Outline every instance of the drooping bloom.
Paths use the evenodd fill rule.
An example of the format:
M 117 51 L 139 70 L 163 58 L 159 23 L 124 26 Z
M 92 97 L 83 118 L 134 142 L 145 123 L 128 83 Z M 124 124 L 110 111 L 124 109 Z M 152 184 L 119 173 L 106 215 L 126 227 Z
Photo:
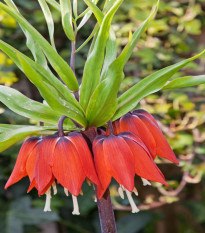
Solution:
M 80 194 L 82 184 L 85 178 L 98 185 L 99 182 L 96 173 L 91 153 L 81 133 L 77 132 L 72 132 L 66 136 L 60 137 L 57 135 L 47 136 L 41 139 L 39 138 L 30 138 L 24 143 L 20 151 L 15 167 L 5 187 L 6 188 L 15 183 L 25 176 L 29 175 L 30 183 L 29 191 L 35 187 L 40 195 L 46 194 L 46 200 L 45 211 L 50 211 L 51 187 L 53 186 L 55 195 L 56 191 L 56 187 L 55 180 L 63 186 L 67 196 L 69 191 L 72 195 L 74 206 L 73 214 L 79 214 L 79 210 L 76 197 Z
M 177 160 L 175 155 L 161 131 L 156 121 L 152 115 L 144 110 L 136 110 L 132 113 L 128 113 L 126 114 L 118 120 L 113 123 L 114 127 L 116 133 L 127 131 L 131 132 L 138 136 L 144 143 L 154 158 L 158 155 L 159 156 L 166 159 L 178 164 L 178 160 Z
M 149 151 L 141 139 L 132 133 L 130 132 L 123 132 L 116 135 L 112 134 L 108 136 L 106 135 L 101 135 L 96 137 L 93 143 L 94 160 L 99 180 L 101 184 L 98 188 L 97 193 L 100 200 L 108 187 L 111 181 L 112 176 L 120 185 L 119 192 L 122 198 L 124 189 L 129 199 L 132 208 L 132 212 L 139 212 L 131 196 L 131 192 L 138 193 L 134 185 L 134 179 L 135 173 L 143 179 L 143 183 L 149 184 L 148 180 L 159 182 L 163 184 L 168 185 L 167 184 L 163 175 L 154 162 L 152 157 Z

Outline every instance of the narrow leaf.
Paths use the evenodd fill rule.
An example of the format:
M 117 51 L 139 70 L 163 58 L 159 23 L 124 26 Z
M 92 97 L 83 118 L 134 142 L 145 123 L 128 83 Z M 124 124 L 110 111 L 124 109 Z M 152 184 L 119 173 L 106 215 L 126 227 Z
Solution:
M 53 48 L 43 36 L 34 28 L 19 14 L 13 11 L 8 7 L 2 3 L 0 3 L 0 9 L 1 9 L 6 12 L 17 21 L 19 22 L 24 29 L 28 31 L 31 35 L 39 44 L 53 67 L 68 87 L 72 90 L 78 90 L 78 83 L 76 78 L 75 75 L 72 70 L 68 65 L 62 58 Z
M 84 1 L 88 6 L 94 14 L 99 24 L 101 25 L 103 18 L 104 15 L 98 7 L 90 0 L 84 0 Z
M 163 88 L 163 87 L 166 83 L 178 70 L 182 68 L 189 63 L 197 58 L 205 52 L 205 49 L 203 52 L 191 58 L 187 59 L 175 64 L 160 70 L 143 79 L 127 91 L 121 95 L 118 99 L 118 107 L 116 112 L 112 119 L 113 120 L 115 120 L 133 109 L 137 106 L 138 102 L 146 96 L 153 93 L 158 91 Z
M 56 50 L 55 46 L 54 37 L 54 24 L 51 12 L 45 0 L 38 0 L 43 12 L 47 23 L 49 34 L 50 40 L 52 47 Z
M 127 53 L 130 47 L 132 36 L 131 32 L 130 31 L 129 42 L 120 55 L 117 59 L 115 59 L 109 67 L 108 71 L 105 73 L 105 77 L 103 81 L 98 85 L 93 94 L 91 97 L 86 113 L 86 117 L 90 126 L 97 126 L 97 127 L 101 126 L 111 119 L 115 112 L 117 107 L 117 95 L 122 78 L 123 70 L 124 65 Z
M 68 90 L 61 82 L 61 81 L 56 78 L 52 73 L 45 69 L 41 66 L 28 57 L 23 54 L 8 44 L 0 40 L 0 49 L 8 55 L 14 62 L 17 65 L 19 69 L 23 71 L 22 65 L 21 64 L 17 56 L 17 53 L 26 60 L 33 69 L 37 72 L 41 74 L 43 82 L 46 84 L 46 83 L 54 88 L 63 99 L 70 103 L 74 105 L 78 110 L 80 112 L 84 115 L 84 112 L 81 106 L 80 105 L 73 96 Z
M 48 70 L 47 61 L 44 54 L 41 49 L 38 43 L 29 32 L 25 29 L 23 25 L 19 22 L 19 24 L 26 37 L 26 44 L 28 48 L 31 52 L 36 62 Z M 19 11 L 17 7 L 12 0 L 5 0 L 5 1 L 10 8 L 15 12 L 20 15 Z
M 46 123 L 56 124 L 58 121 L 61 115 L 55 111 L 53 110 L 48 106 L 32 100 L 28 98 L 16 90 L 12 88 L 0 85 L 0 101 L 4 104 L 10 109 L 16 113 L 22 116 L 39 121 L 48 122 Z
M 73 0 L 73 10 L 75 18 L 79 17 L 78 16 L 77 7 L 78 9 L 78 3 L 77 5 L 78 0 Z
M 62 17 L 62 23 L 64 31 L 69 40 L 75 41 L 75 36 L 73 31 L 72 20 L 72 11 L 71 4 L 70 0 L 60 0 L 61 13 Z
M 80 15 L 77 17 L 79 18 L 83 16 L 83 17 L 80 23 L 77 28 L 78 31 L 84 26 L 91 16 L 92 14 L 92 12 L 92 11 L 88 9 L 90 8 L 87 9 Z M 94 0 L 93 3 L 96 4 L 97 4 L 99 0 Z
M 46 131 L 53 128 L 49 126 L 40 126 L 42 127 L 34 126 L 25 126 L 27 127 L 23 127 L 15 129 L 9 130 L 6 132 L 0 134 L 0 152 L 1 152 L 5 150 L 19 141 L 25 138 L 25 137 L 38 134 L 40 132 Z M 70 129 L 73 130 L 73 128 Z
M 39 90 L 42 96 L 46 101 L 51 108 L 56 111 L 63 115 L 65 115 L 74 120 L 80 124 L 85 127 L 86 125 L 86 121 L 84 115 L 76 109 L 72 102 L 67 102 L 62 99 L 58 94 L 53 87 L 49 85 L 44 83 L 43 80 L 42 76 L 34 70 L 24 58 L 18 54 L 17 55 L 21 64 L 26 75 L 34 84 Z
M 205 82 L 205 75 L 201 75 L 197 76 L 190 76 L 182 77 L 175 79 L 171 81 L 163 87 L 163 90 L 167 90 L 180 88 L 189 87 L 197 85 L 204 84 Z
M 95 42 L 94 47 L 89 55 L 85 65 L 84 70 L 81 88 L 80 95 L 80 103 L 84 109 L 86 109 L 90 98 L 97 85 L 99 84 L 100 79 L 100 75 L 103 63 L 104 58 L 105 48 L 109 32 L 112 19 L 114 14 L 117 10 L 121 4 L 123 0 L 117 0 L 115 3 L 105 16 L 103 20 L 98 34 Z
M 50 5 L 58 11 L 61 12 L 61 9 L 59 3 L 58 3 L 54 0 L 46 0 Z

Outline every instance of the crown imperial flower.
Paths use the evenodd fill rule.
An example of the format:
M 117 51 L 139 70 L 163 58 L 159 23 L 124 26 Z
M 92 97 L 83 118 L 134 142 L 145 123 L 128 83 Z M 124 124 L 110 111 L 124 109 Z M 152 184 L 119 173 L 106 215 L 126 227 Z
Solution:
M 135 110 L 134 112 L 125 114 L 125 115 L 118 120 L 114 122 L 114 128 L 116 133 L 119 133 L 125 131 L 129 131 L 133 133 L 141 139 L 144 143 L 153 157 L 154 159 L 157 155 L 159 156 L 177 164 L 178 164 L 178 160 L 177 160 L 175 155 L 166 139 L 162 133 L 156 121 L 152 115 L 144 110 L 140 109 L 141 110 Z
M 93 143 L 94 160 L 97 172 L 101 185 L 98 186 L 97 194 L 100 200 L 108 187 L 111 181 L 112 176 L 120 184 L 119 191 L 120 196 L 124 198 L 123 191 L 125 191 L 127 195 L 132 208 L 133 213 L 139 211 L 134 202 L 131 196 L 131 192 L 133 192 L 137 195 L 137 191 L 134 185 L 134 179 L 135 173 L 142 178 L 145 185 L 149 184 L 148 180 L 159 182 L 163 184 L 168 185 L 167 184 L 163 175 L 154 162 L 152 157 L 149 151 L 141 139 L 132 133 L 130 132 L 123 132 L 116 135 L 112 134 L 108 135 L 101 135 L 96 137 Z
M 6 189 L 11 185 L 17 182 L 23 177 L 28 175 L 30 180 L 30 185 L 28 192 L 35 187 L 40 195 L 46 194 L 46 200 L 45 211 L 50 211 L 51 188 L 53 185 L 54 194 L 57 192 L 55 180 L 63 186 L 67 196 L 69 191 L 72 195 L 74 207 L 73 214 L 79 214 L 79 210 L 76 197 L 81 193 L 81 187 L 83 182 L 87 177 L 92 183 L 99 184 L 95 169 L 91 153 L 81 133 L 77 132 L 72 132 L 65 136 L 61 137 L 57 135 L 47 136 L 41 139 L 39 138 L 29 138 L 22 146 L 13 171 L 5 187 Z

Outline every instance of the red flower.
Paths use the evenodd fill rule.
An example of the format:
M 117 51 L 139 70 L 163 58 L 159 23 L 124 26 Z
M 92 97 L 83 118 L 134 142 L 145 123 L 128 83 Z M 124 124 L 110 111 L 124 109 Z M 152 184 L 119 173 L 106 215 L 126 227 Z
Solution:
M 79 214 L 76 196 L 81 192 L 81 188 L 83 181 L 87 178 L 94 183 L 98 185 L 98 180 L 95 169 L 91 153 L 82 135 L 78 132 L 73 132 L 63 137 L 59 137 L 56 135 L 46 137 L 42 139 L 28 139 L 23 145 L 20 151 L 15 167 L 5 187 L 5 189 L 25 176 L 28 175 L 31 182 L 28 192 L 35 187 L 38 191 L 38 195 L 47 194 L 47 198 L 46 202 L 45 211 L 50 211 L 51 186 L 53 185 L 55 194 L 56 190 L 55 185 L 55 178 L 65 189 L 65 194 L 69 191 L 72 195 L 74 204 L 74 209 L 73 214 Z
M 175 155 L 164 136 L 163 135 L 156 121 L 153 116 L 144 110 L 137 110 L 132 113 L 128 113 L 126 114 L 117 121 L 113 122 L 114 128 L 116 133 L 127 131 L 129 131 L 133 133 L 139 137 L 144 143 L 149 150 L 153 157 L 154 158 L 155 158 L 157 154 L 159 156 L 166 159 L 178 164 L 178 161 Z
M 122 187 L 126 191 L 129 200 L 133 210 L 133 212 L 137 212 L 138 210 L 131 198 L 131 192 L 136 192 L 134 185 L 134 178 L 135 174 L 136 174 L 144 179 L 146 179 L 159 182 L 167 185 L 163 175 L 154 162 L 152 157 L 149 152 L 142 140 L 132 133 L 128 132 L 124 132 L 117 135 L 109 135 L 111 136 L 101 135 L 96 137 L 93 143 L 94 160 L 99 180 L 101 184 L 98 188 L 98 198 L 101 199 L 105 191 L 108 187 L 111 181 L 112 176 L 120 185 L 120 194 L 122 195 L 123 192 Z

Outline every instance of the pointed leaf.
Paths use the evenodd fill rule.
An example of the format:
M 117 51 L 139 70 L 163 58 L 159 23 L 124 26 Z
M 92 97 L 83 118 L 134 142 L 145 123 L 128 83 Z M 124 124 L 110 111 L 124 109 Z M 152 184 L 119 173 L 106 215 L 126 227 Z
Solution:
M 62 17 L 62 23 L 64 31 L 69 40 L 75 41 L 75 36 L 73 31 L 72 20 L 72 11 L 71 4 L 70 0 L 60 0 L 61 13 Z
M 76 20 L 82 17 L 83 17 L 80 23 L 77 28 L 77 31 L 79 31 L 85 24 L 89 19 L 91 17 L 92 13 L 92 11 L 88 8 L 81 14 L 80 14 Z M 97 4 L 99 0 L 94 0 L 94 2 L 93 0 L 94 4 Z
M 23 71 L 22 65 L 21 64 L 17 56 L 17 53 L 26 60 L 29 64 L 36 72 L 41 74 L 43 78 L 42 80 L 46 83 L 55 88 L 59 95 L 65 100 L 72 104 L 83 114 L 84 114 L 82 107 L 80 105 L 73 96 L 68 90 L 62 83 L 62 82 L 55 77 L 52 73 L 44 68 L 40 65 L 35 62 L 28 57 L 23 54 L 11 46 L 4 42 L 0 40 L 0 49 L 8 55 L 14 62 L 18 67 L 19 69 Z
M 121 4 L 123 0 L 117 0 L 115 3 L 105 16 L 102 22 L 99 33 L 98 33 L 93 49 L 89 55 L 85 65 L 84 70 L 81 88 L 80 95 L 80 103 L 84 109 L 86 109 L 90 98 L 98 84 L 99 84 L 100 79 L 100 75 L 103 63 L 106 43 L 108 36 L 111 23 L 113 17 L 115 13 Z
M 78 83 L 76 78 L 75 75 L 72 70 L 64 60 L 58 54 L 43 36 L 34 28 L 19 14 L 13 11 L 3 3 L 0 3 L 0 9 L 1 9 L 7 13 L 12 17 L 18 22 L 19 22 L 24 29 L 27 30 L 39 45 L 47 57 L 53 67 L 68 87 L 72 90 L 78 90 Z
M 54 37 L 54 24 L 51 12 L 45 0 L 38 0 L 43 12 L 47 23 L 49 34 L 50 40 L 52 47 L 56 50 L 55 46 Z
M 83 126 L 86 126 L 86 121 L 84 115 L 76 109 L 72 102 L 67 102 L 62 99 L 58 94 L 53 87 L 48 84 L 45 85 L 44 81 L 43 83 L 43 77 L 33 69 L 25 59 L 19 54 L 17 54 L 17 55 L 22 66 L 24 72 L 27 76 L 34 84 L 39 90 L 42 96 L 51 107 L 54 110 L 58 112 L 63 115 L 65 115 L 74 120 Z
M 16 90 L 12 88 L 1 85 L 0 86 L 0 101 L 4 104 L 10 109 L 18 114 L 28 118 L 53 124 L 57 123 L 61 115 L 52 110 L 49 106 L 40 103 L 32 100 L 28 98 Z
M 58 11 L 61 12 L 60 6 L 59 3 L 58 3 L 54 0 L 46 0 L 50 5 Z
M 171 81 L 163 87 L 163 90 L 167 90 L 180 88 L 189 87 L 197 85 L 204 84 L 205 82 L 205 75 L 201 75 L 197 76 L 190 76 L 182 77 L 175 79 Z
M 102 21 L 104 16 L 100 9 L 95 5 L 97 4 L 95 4 L 90 0 L 84 0 L 84 1 L 88 6 L 94 14 L 99 24 L 101 25 Z
M 27 46 L 31 52 L 36 62 L 42 66 L 47 69 L 48 68 L 47 63 L 47 61 L 44 54 L 41 49 L 38 43 L 29 32 L 29 31 L 26 30 L 23 25 L 19 22 L 19 24 L 26 37 L 26 44 Z M 12 0 L 6 0 L 7 5 L 15 12 L 20 15 L 19 11 L 17 7 Z
M 78 9 L 77 5 L 78 7 L 77 0 L 73 0 L 73 10 L 75 18 L 79 17 L 78 16 L 77 7 Z
M 130 43 L 132 38 L 132 34 L 130 32 L 129 42 L 122 52 L 120 56 L 116 59 L 114 60 L 105 74 L 105 76 L 102 82 L 98 85 L 90 99 L 87 109 L 86 113 L 86 117 L 90 126 L 97 126 L 97 127 L 101 126 L 108 121 L 112 117 L 116 110 L 117 106 L 117 95 L 122 78 L 123 69 L 127 53 L 130 47 Z
M 155 92 L 159 91 L 173 75 L 186 65 L 196 59 L 205 52 L 205 49 L 203 52 L 191 58 L 184 60 L 173 65 L 167 67 L 156 72 L 145 78 L 139 82 L 127 91 L 121 95 L 118 99 L 118 107 L 116 112 L 112 119 L 112 120 L 116 120 L 117 119 L 129 111 L 130 111 L 137 106 L 138 102 L 146 96 Z
M 0 152 L 1 152 L 11 146 L 17 142 L 30 135 L 34 135 L 39 132 L 47 130 L 48 130 L 52 127 L 46 126 L 40 126 L 42 127 L 34 126 L 25 126 L 27 127 L 22 127 L 17 129 L 13 129 L 8 131 L 1 134 L 0 135 Z

